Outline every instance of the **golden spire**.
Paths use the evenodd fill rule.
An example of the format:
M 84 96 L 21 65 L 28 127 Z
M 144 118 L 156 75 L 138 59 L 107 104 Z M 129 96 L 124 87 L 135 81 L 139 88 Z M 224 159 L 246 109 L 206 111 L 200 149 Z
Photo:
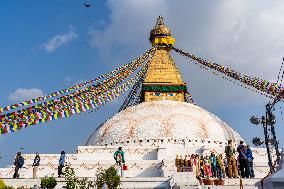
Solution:
M 186 85 L 183 81 L 179 71 L 169 53 L 174 42 L 174 38 L 171 37 L 171 33 L 169 28 L 164 25 L 163 17 L 159 16 L 157 20 L 156 26 L 151 30 L 150 35 L 150 42 L 154 45 L 158 47 L 148 69 L 146 77 L 143 84 L 142 101 L 156 101 L 167 100 L 180 101 L 185 102 L 185 94 L 187 91 Z

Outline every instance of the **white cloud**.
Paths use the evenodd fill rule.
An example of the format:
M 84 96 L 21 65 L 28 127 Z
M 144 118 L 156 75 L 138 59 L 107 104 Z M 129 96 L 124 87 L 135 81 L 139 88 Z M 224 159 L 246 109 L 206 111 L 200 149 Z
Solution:
M 63 45 L 68 43 L 76 39 L 77 38 L 77 34 L 72 30 L 72 27 L 71 27 L 69 32 L 65 34 L 57 35 L 49 39 L 48 40 L 47 42 L 42 45 L 44 49 L 48 52 L 53 52 L 59 48 Z
M 272 1 L 245 0 L 195 1 L 182 0 L 180 1 L 153 0 L 139 1 L 125 0 L 119 1 L 113 0 L 109 0 L 108 4 L 111 10 L 110 21 L 103 31 L 94 27 L 90 27 L 90 43 L 92 47 L 98 48 L 104 63 L 112 63 L 116 62 L 125 63 L 150 47 L 148 39 L 150 31 L 154 26 L 157 18 L 161 14 L 164 18 L 165 24 L 170 27 L 173 35 L 176 39 L 176 47 L 189 51 L 201 57 L 232 68 L 243 73 L 260 77 L 269 80 L 275 80 L 279 70 L 283 54 L 284 42 L 284 11 L 284 2 L 280 0 Z M 267 102 L 267 99 L 255 93 L 224 80 L 219 77 L 205 71 L 202 71 L 186 59 L 173 52 L 172 54 L 176 63 L 183 75 L 184 80 L 188 83 L 190 92 L 192 93 L 195 100 L 206 106 L 221 106 L 225 104 L 232 103 L 244 105 Z
M 21 101 L 35 98 L 41 96 L 43 96 L 43 91 L 41 89 L 35 88 L 28 89 L 26 88 L 17 88 L 19 89 L 15 89 L 17 90 L 13 92 L 9 95 L 9 99 L 15 101 Z

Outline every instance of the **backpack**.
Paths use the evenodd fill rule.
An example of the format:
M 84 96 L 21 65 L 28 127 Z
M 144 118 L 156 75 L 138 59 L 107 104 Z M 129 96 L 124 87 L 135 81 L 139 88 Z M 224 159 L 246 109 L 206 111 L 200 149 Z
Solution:
M 117 162 L 122 162 L 122 157 L 121 153 L 118 153 L 116 157 Z
M 19 158 L 19 167 L 22 168 L 24 164 L 24 159 L 21 155 Z
M 234 155 L 234 150 L 232 150 L 230 146 L 226 146 L 225 152 L 227 157 L 233 157 Z

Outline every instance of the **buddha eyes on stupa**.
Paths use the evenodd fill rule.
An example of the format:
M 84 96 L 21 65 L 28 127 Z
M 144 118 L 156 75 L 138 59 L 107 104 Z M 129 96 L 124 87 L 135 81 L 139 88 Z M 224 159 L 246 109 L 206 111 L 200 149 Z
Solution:
M 168 96 L 172 96 L 170 97 L 175 96 L 177 95 L 174 93 L 169 93 Z
M 161 93 L 157 92 L 153 94 L 156 96 L 161 96 Z

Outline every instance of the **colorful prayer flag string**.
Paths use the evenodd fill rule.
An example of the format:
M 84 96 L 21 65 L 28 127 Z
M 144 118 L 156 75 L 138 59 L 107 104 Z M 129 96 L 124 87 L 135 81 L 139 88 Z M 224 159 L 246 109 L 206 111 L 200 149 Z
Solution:
M 193 60 L 205 67 L 216 71 L 223 74 L 228 77 L 232 78 L 246 85 L 254 88 L 260 92 L 264 93 L 269 96 L 278 96 L 284 89 L 284 88 L 279 85 L 276 83 L 270 82 L 266 80 L 259 78 L 246 75 L 243 74 L 234 70 L 218 64 L 211 61 L 208 61 L 204 59 L 198 57 L 192 54 L 176 48 L 173 48 L 174 50 L 183 56 L 184 56 Z
M 50 99 L 55 97 L 60 96 L 70 91 L 76 90 L 87 86 L 91 84 L 101 80 L 105 78 L 128 68 L 132 66 L 136 63 L 141 59 L 143 59 L 150 53 L 148 52 L 153 52 L 155 49 L 155 47 L 154 47 L 150 49 L 150 50 L 131 62 L 124 65 L 108 73 L 102 75 L 96 78 L 77 85 L 55 92 L 54 92 L 50 94 L 38 97 L 33 99 L 27 100 L 22 102 L 7 106 L 2 108 L 0 106 L 0 114 L 6 111 L 8 111 L 19 108 L 20 107 L 31 105 L 35 103 L 36 103 Z
M 37 105 L 2 115 L 0 115 L 0 134 L 5 134 L 14 132 L 28 126 L 34 125 L 45 122 L 71 116 L 75 114 L 79 114 L 87 111 L 93 109 L 98 109 L 98 107 L 102 106 L 108 102 L 119 96 L 126 91 L 135 83 L 137 79 L 145 76 L 146 72 L 146 67 L 149 63 L 149 59 L 151 59 L 155 52 L 155 47 L 152 51 L 148 52 L 147 55 L 148 60 L 139 72 L 134 76 L 123 84 L 118 85 L 134 72 L 146 59 L 143 59 L 143 62 L 137 63 L 134 67 L 129 70 L 122 71 L 118 73 L 112 77 L 107 79 L 96 85 L 96 87 L 84 89 L 79 92 L 72 93 L 54 100 L 50 100 Z

